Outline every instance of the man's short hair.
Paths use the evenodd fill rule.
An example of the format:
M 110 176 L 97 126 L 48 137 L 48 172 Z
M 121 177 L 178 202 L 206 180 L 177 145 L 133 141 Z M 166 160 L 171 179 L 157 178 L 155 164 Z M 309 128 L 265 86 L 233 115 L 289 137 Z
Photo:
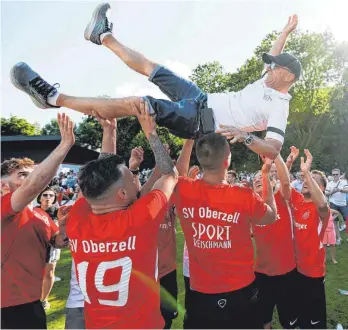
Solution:
M 321 171 L 317 170 L 312 170 L 311 172 L 312 174 L 316 174 L 320 176 L 321 180 L 321 183 L 324 188 L 324 190 L 326 189 L 327 185 L 327 179 L 325 173 Z
M 91 161 L 81 168 L 78 174 L 78 182 L 82 192 L 84 196 L 88 199 L 97 199 L 102 195 L 109 189 L 111 185 L 119 181 L 122 176 L 122 173 L 119 166 L 124 164 L 123 158 L 117 155 L 104 155 L 103 157 L 96 160 Z
M 237 174 L 236 171 L 233 170 L 229 170 L 228 173 L 228 175 L 231 175 L 235 178 L 237 178 Z
M 28 167 L 32 167 L 35 165 L 34 161 L 28 158 L 11 158 L 1 163 L 1 176 L 6 176 L 11 175 L 14 171 Z
M 340 169 L 336 169 L 338 168 L 334 169 L 333 168 L 332 172 L 337 171 L 340 175 Z
M 204 170 L 215 170 L 220 168 L 222 164 L 226 157 L 226 149 L 229 145 L 226 138 L 220 134 L 214 133 L 209 134 L 205 135 L 198 140 L 196 146 L 196 152 L 197 158 L 200 164 Z

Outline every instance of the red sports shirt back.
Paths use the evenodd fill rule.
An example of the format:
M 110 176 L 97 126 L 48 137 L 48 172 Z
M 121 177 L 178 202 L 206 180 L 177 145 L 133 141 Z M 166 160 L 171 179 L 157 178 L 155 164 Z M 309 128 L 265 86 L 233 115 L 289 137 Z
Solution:
M 79 285 L 85 297 L 85 319 L 87 328 L 162 328 L 164 324 L 160 311 L 159 284 L 157 280 L 157 243 L 159 222 L 167 208 L 167 199 L 161 191 L 155 190 L 138 200 L 127 209 L 103 215 L 95 215 L 84 198 L 77 201 L 70 212 L 67 224 L 67 233 L 76 268 L 76 272 Z
M 254 279 L 254 253 L 251 238 L 250 225 L 252 220 L 258 221 L 265 215 L 267 207 L 259 197 L 248 188 L 225 185 L 210 185 L 201 180 L 194 180 L 180 177 L 176 189 L 176 205 L 185 237 L 189 254 L 191 283 L 192 289 L 204 293 L 219 293 L 237 290 L 250 284 Z
M 306 202 L 303 195 L 292 188 L 291 199 L 291 206 L 294 218 L 295 238 L 295 248 L 298 271 L 307 276 L 316 278 L 325 276 L 325 250 L 322 241 L 326 228 L 322 227 L 325 222 L 327 226 L 327 221 L 322 221 L 315 205 L 313 202 Z
M 277 208 L 277 219 L 275 223 L 266 225 L 253 225 L 254 238 L 255 238 L 257 254 L 256 258 L 255 271 L 271 276 L 278 275 L 282 275 L 293 270 L 296 266 L 294 246 L 292 222 L 289 207 L 279 191 L 274 195 Z

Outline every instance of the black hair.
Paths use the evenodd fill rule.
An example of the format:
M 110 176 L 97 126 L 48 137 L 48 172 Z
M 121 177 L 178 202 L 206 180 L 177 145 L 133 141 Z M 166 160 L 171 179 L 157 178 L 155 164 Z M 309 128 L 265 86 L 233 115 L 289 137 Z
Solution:
M 196 148 L 196 152 L 197 158 L 204 171 L 205 170 L 216 170 L 220 168 L 222 164 L 226 157 L 226 150 L 229 145 L 226 138 L 220 134 L 214 133 L 210 133 L 205 135 L 197 141 Z
M 124 164 L 123 158 L 117 155 L 109 154 L 95 160 L 91 161 L 81 168 L 78 174 L 78 183 L 85 198 L 95 199 L 102 195 L 110 186 L 118 181 L 122 177 L 122 173 L 119 166 Z
M 37 197 L 37 203 L 41 205 L 41 201 L 40 200 L 43 193 L 47 191 L 52 191 L 54 194 L 55 195 L 53 203 L 54 205 L 57 201 L 57 194 L 55 190 L 50 186 L 47 186 Z

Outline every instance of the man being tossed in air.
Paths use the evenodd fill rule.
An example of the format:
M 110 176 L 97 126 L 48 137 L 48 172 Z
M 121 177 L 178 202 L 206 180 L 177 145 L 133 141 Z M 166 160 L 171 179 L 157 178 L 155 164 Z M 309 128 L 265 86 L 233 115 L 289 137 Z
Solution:
M 297 26 L 297 16 L 290 17 L 280 36 L 273 46 L 269 54 L 263 54 L 263 60 L 266 66 L 266 76 L 241 90 L 237 92 L 219 93 L 204 93 L 197 85 L 178 76 L 166 68 L 149 60 L 139 53 L 121 44 L 112 34 L 112 26 L 105 15 L 110 8 L 110 5 L 106 3 L 98 6 L 94 12 L 92 18 L 85 31 L 85 38 L 98 45 L 103 45 L 107 47 L 132 69 L 144 75 L 160 88 L 162 92 L 168 96 L 170 100 L 156 99 L 150 96 L 118 98 L 109 99 L 71 96 L 57 92 L 55 86 L 50 85 L 26 64 L 22 62 L 16 64 L 11 71 L 11 79 L 14 85 L 32 97 L 36 105 L 42 108 L 65 107 L 90 115 L 93 109 L 103 118 L 116 118 L 135 115 L 130 103 L 135 102 L 138 106 L 142 99 L 146 99 L 150 106 L 151 113 L 155 115 L 157 124 L 166 127 L 179 137 L 188 138 L 196 138 L 219 129 L 229 138 L 233 138 L 233 142 L 244 142 L 250 149 L 271 159 L 275 159 L 281 149 L 283 143 L 289 108 L 289 102 L 292 97 L 287 93 L 291 87 L 299 78 L 301 74 L 301 65 L 298 59 L 289 53 L 282 53 L 287 37 Z M 251 132 L 267 130 L 266 140 L 262 140 L 251 134 Z

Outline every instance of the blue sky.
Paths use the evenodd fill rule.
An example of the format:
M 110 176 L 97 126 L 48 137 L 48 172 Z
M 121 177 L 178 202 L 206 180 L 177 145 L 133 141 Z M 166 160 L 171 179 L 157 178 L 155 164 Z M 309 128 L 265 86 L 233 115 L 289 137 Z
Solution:
M 206 1 L 202 2 L 174 1 L 141 1 L 111 2 L 112 8 L 109 17 L 114 24 L 114 34 L 121 42 L 145 54 L 148 58 L 168 66 L 186 78 L 197 65 L 217 60 L 229 71 L 235 70 L 251 55 L 253 50 L 267 33 L 275 29 L 281 30 L 290 14 L 297 13 L 300 19 L 299 28 L 304 30 L 321 31 L 330 28 L 338 40 L 348 39 L 348 21 L 345 16 L 348 11 L 348 0 L 329 0 L 246 1 Z M 61 91 L 71 95 L 82 96 L 108 95 L 113 97 L 136 95 L 152 95 L 156 97 L 163 97 L 160 91 L 143 77 L 129 69 L 107 49 L 87 42 L 82 35 L 95 7 L 99 2 L 71 1 L 1 1 L 1 116 L 8 117 L 12 114 L 43 125 L 56 116 L 56 110 L 42 110 L 35 107 L 27 96 L 13 87 L 9 79 L 9 71 L 16 62 L 25 61 L 51 83 L 60 82 Z M 76 121 L 81 120 L 81 115 L 62 108 Z

